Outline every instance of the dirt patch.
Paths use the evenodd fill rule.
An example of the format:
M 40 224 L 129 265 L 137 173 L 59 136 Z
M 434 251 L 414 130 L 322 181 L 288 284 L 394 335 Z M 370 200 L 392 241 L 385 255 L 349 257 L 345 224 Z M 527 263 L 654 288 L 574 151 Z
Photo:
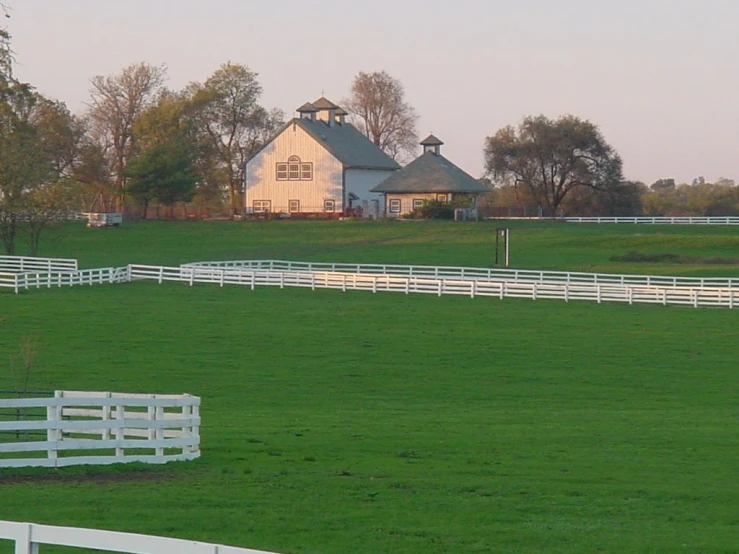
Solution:
M 669 253 L 646 254 L 639 252 L 633 251 L 623 255 L 611 256 L 610 261 L 618 262 L 639 263 L 662 263 L 692 265 L 739 265 L 739 258 L 705 257 L 683 256 L 677 254 Z
M 62 470 L 49 470 L 30 473 L 6 473 L 0 470 L 0 486 L 34 483 L 83 484 L 90 483 L 99 484 L 133 482 L 159 482 L 175 480 L 182 477 L 182 473 L 170 470 L 163 471 L 159 470 L 137 470 L 100 471 L 90 470 L 83 473 L 78 471 L 73 473 Z

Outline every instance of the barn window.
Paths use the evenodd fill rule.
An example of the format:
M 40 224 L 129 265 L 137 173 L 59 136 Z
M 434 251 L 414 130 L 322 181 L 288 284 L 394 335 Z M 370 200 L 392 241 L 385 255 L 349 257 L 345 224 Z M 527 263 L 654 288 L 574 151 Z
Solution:
M 425 200 L 421 199 L 413 199 L 412 204 L 413 209 L 419 209 L 423 208 Z
M 399 199 L 393 199 L 389 201 L 389 212 L 392 213 L 400 213 L 401 209 L 401 200 Z
M 299 213 L 300 211 L 300 204 L 299 200 L 289 200 L 289 213 Z
M 325 200 L 324 203 L 324 212 L 334 212 L 335 210 L 335 201 L 333 200 Z
M 288 163 L 276 163 L 276 172 L 277 180 L 288 180 Z
M 271 208 L 271 201 L 267 200 L 255 200 L 253 203 L 253 209 L 254 213 L 266 213 L 270 212 Z
M 307 180 L 309 181 L 313 179 L 313 163 L 301 163 L 301 177 L 300 175 L 301 180 Z
M 301 162 L 299 157 L 295 156 L 291 156 L 288 160 L 289 180 L 300 180 L 301 176 Z
M 437 194 L 436 196 L 436 200 L 441 203 L 446 203 L 448 200 L 448 195 L 446 194 Z

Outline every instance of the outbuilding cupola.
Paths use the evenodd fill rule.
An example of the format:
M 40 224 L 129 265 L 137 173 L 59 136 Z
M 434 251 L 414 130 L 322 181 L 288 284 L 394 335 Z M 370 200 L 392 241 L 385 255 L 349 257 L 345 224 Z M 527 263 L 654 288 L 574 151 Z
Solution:
M 296 110 L 299 114 L 300 119 L 308 119 L 315 123 L 316 119 L 316 115 L 319 110 L 313 103 L 307 102 L 300 107 Z
M 419 144 L 422 144 L 424 154 L 430 151 L 437 155 L 440 155 L 440 148 L 444 143 L 438 138 L 432 134 L 431 134 Z

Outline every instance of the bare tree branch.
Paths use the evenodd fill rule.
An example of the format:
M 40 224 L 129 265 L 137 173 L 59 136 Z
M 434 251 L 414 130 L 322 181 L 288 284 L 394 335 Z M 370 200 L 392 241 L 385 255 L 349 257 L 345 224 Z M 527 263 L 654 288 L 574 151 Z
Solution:
M 351 90 L 351 96 L 343 102 L 350 113 L 354 115 L 358 127 L 371 141 L 394 159 L 400 159 L 406 157 L 412 158 L 415 154 L 418 142 L 418 134 L 416 128 L 418 118 L 414 108 L 404 100 L 404 88 L 401 82 L 383 71 L 370 73 L 360 72 L 354 79 Z

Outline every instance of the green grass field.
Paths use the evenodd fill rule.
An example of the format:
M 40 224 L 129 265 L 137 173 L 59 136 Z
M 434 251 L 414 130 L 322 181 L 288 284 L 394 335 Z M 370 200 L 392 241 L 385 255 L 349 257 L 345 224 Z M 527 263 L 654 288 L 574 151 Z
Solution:
M 154 468 L 140 466 L 0 471 L 0 519 L 102 528 L 209 541 L 295 554 L 500 552 L 735 553 L 739 534 L 736 463 L 739 447 L 737 312 L 721 310 L 381 294 L 135 283 L 124 285 L 33 291 L 18 296 L 0 291 L 0 354 L 3 364 L 18 353 L 23 336 L 39 341 L 31 387 L 196 394 L 203 398 L 202 459 Z M 194 260 L 255 258 L 490 266 L 494 224 L 269 222 L 263 223 L 141 223 L 103 231 L 69 225 L 41 254 L 78 257 L 84 267 L 140 263 L 172 264 Z M 512 262 L 526 268 L 732 276 L 736 267 L 610 263 L 610 257 L 631 251 L 734 258 L 739 250 L 739 229 L 513 223 Z M 16 378 L 1 365 L 0 388 L 13 388 Z M 45 546 L 43 554 L 74 552 Z M 0 544 L 0 554 L 11 553 L 10 544 Z

